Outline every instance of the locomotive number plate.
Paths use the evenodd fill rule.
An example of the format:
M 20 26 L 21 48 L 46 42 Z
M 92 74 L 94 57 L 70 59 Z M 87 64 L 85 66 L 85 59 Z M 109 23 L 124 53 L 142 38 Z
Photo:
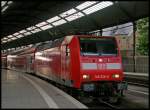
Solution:
M 109 78 L 109 75 L 105 75 L 99 74 L 94 76 L 96 77 L 94 78 L 100 79 L 104 79 Z

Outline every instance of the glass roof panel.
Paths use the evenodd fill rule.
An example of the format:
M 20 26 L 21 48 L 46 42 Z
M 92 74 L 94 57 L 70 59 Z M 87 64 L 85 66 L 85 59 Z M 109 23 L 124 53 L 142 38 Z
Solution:
M 60 20 L 53 23 L 52 24 L 56 26 L 66 23 L 67 22 L 63 19 Z
M 25 30 L 22 30 L 18 32 L 23 33 L 28 32 Z
M 26 36 L 27 35 L 33 34 L 31 32 L 27 32 L 23 34 Z
M 44 25 L 49 24 L 45 22 L 42 22 L 38 24 L 35 26 L 40 27 Z
M 27 28 L 27 30 L 32 30 L 36 28 L 35 26 L 30 26 L 32 27 Z
M 79 12 L 77 13 L 65 18 L 66 19 L 69 21 L 72 21 L 81 17 L 84 16 L 81 12 Z
M 76 9 L 71 9 L 59 15 L 62 17 L 65 17 L 78 11 L 74 10 Z
M 19 35 L 15 37 L 20 38 L 24 36 L 20 34 L 21 35 Z
M 12 2 L 13 1 L 9 1 L 8 4 L 11 4 Z
M 6 37 L 11 38 L 14 36 L 10 35 Z
M 9 38 L 6 37 L 3 38 L 4 40 Z
M 31 32 L 34 33 L 41 31 L 38 27 L 37 29 L 32 30 Z
M 60 17 L 56 16 L 55 17 L 48 19 L 47 22 L 51 23 L 55 21 L 60 19 Z
M 1 4 L 1 8 L 2 6 L 1 12 L 4 12 L 9 6 L 12 2 L 13 1 L 2 1 Z
M 14 38 L 10 38 L 13 40 L 18 39 L 16 37 L 12 37 Z
M 8 39 L 7 42 L 12 40 L 13 39 Z
M 107 1 L 103 1 L 105 2 L 101 2 L 95 5 L 84 10 L 83 11 L 84 13 L 89 14 L 93 13 L 97 11 L 107 7 L 113 4 L 114 3 Z
M 85 2 L 77 6 L 76 8 L 80 10 L 84 9 L 92 5 L 93 4 L 97 3 L 99 1 L 89 1 Z
M 49 24 L 50 25 L 47 25 L 40 28 L 43 30 L 45 30 L 53 27 Z
M 12 35 L 16 36 L 20 34 L 19 33 L 17 32 Z
M 2 13 L 3 12 L 8 8 L 8 5 L 6 6 L 2 9 Z
M 2 41 L 2 43 L 6 43 L 8 41 Z
M 6 1 L 1 1 L 1 7 L 3 7 L 6 3 Z

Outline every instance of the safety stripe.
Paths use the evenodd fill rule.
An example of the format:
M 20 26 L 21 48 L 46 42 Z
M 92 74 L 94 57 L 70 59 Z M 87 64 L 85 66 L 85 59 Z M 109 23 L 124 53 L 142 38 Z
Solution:
M 59 108 L 57 104 L 55 103 L 51 97 L 49 97 L 49 95 L 39 86 L 30 79 L 23 75 L 23 77 L 31 83 L 38 91 L 48 105 L 50 109 L 51 108 Z
M 106 69 L 121 69 L 121 64 L 119 63 L 106 63 L 107 67 L 106 65 Z
M 83 70 L 96 69 L 100 69 L 98 70 L 105 69 L 121 69 L 121 64 L 119 63 L 82 63 L 82 68 Z
M 82 63 L 82 68 L 83 70 L 88 69 L 97 69 L 97 63 Z

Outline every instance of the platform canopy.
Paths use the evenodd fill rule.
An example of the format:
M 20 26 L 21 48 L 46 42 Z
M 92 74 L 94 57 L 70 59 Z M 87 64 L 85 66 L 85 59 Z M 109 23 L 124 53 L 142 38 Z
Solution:
M 133 22 L 141 18 L 148 17 L 149 15 L 149 1 L 112 1 L 114 2 L 108 1 L 55 1 L 47 2 L 43 1 L 31 2 L 23 2 L 15 1 L 10 3 L 8 2 L 3 2 L 1 5 L 2 9 L 2 13 L 1 24 L 2 24 L 1 37 L 2 49 L 14 48 L 16 47 L 43 42 L 49 40 L 53 40 L 62 37 L 66 35 L 75 34 L 81 32 L 88 32 L 105 28 L 125 23 L 129 22 Z

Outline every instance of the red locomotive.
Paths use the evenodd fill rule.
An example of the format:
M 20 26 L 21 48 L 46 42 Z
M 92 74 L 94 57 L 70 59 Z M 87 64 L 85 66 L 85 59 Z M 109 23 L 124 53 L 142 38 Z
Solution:
M 32 72 L 38 75 L 49 79 L 55 82 L 65 86 L 68 87 L 83 91 L 87 93 L 95 93 L 92 95 L 99 96 L 112 96 L 121 95 L 125 86 L 124 87 L 124 83 L 122 83 L 124 75 L 123 76 L 122 62 L 119 48 L 116 39 L 113 37 L 100 37 L 88 35 L 71 35 L 73 36 L 68 36 L 56 40 L 51 43 L 46 43 L 30 49 L 20 53 L 17 57 L 12 57 L 17 61 L 13 64 L 15 64 L 17 69 L 21 67 L 23 67 L 22 70 L 26 70 L 28 72 Z

